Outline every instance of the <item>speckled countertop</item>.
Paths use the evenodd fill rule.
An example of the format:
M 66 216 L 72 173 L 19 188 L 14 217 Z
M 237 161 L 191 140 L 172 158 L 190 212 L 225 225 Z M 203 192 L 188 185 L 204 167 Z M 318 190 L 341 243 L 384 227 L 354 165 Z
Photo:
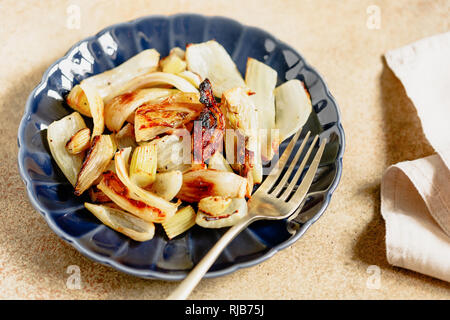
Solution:
M 203 280 L 190 297 L 194 299 L 403 299 L 450 299 L 450 284 L 413 272 L 389 266 L 385 256 L 385 229 L 379 210 L 380 177 L 389 164 L 433 154 L 433 150 L 422 135 L 419 120 L 399 81 L 387 67 L 382 58 L 383 53 L 424 37 L 449 30 L 449 0 L 395 0 L 361 0 L 259 1 L 225 0 L 191 1 L 187 0 L 147 1 L 22 1 L 2 0 L 0 4 L 0 113 L 1 117 L 0 136 L 0 299 L 157 299 L 166 297 L 175 287 L 176 283 L 138 279 L 90 261 L 56 236 L 29 202 L 17 168 L 17 131 L 27 97 L 40 80 L 46 68 L 69 49 L 72 44 L 112 24 L 151 14 L 172 14 L 182 12 L 229 16 L 245 24 L 261 27 L 296 48 L 324 76 L 340 106 L 347 142 L 342 180 L 324 216 L 296 243 L 263 263 L 220 278 Z M 72 265 L 78 266 L 81 274 L 81 289 L 74 290 L 67 287 L 68 269 Z M 380 287 L 376 290 L 369 285 L 372 265 L 380 267 Z M 72 4 L 80 9 L 80 28 L 71 29 L 66 26 L 78 26 L 69 20 L 73 9 Z M 378 12 L 380 24 L 376 25 Z

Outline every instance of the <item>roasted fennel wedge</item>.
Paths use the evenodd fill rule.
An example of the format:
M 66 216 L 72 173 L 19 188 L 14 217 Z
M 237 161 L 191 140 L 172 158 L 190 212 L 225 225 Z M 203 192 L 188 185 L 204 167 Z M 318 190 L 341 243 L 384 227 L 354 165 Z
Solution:
M 170 202 L 178 193 L 182 186 L 183 176 L 181 171 L 175 170 L 177 171 L 172 171 L 157 173 L 154 181 L 149 189 L 152 192 L 158 196 Z
M 89 196 L 92 202 L 99 204 L 100 203 L 110 203 L 113 201 L 102 192 L 104 191 L 99 190 L 96 185 L 93 185 L 89 190 Z
M 267 160 L 271 160 L 273 157 L 276 150 L 275 146 L 279 144 L 277 140 L 278 137 L 272 136 L 272 130 L 275 129 L 275 100 L 274 91 L 277 81 L 277 72 L 267 65 L 253 58 L 249 58 L 247 61 L 245 80 L 247 87 L 254 93 L 250 97 L 256 107 L 258 117 L 259 129 L 259 143 L 261 151 L 261 155 Z
M 201 199 L 198 204 L 198 209 L 204 213 L 205 213 L 211 216 L 219 216 L 223 214 L 226 209 L 230 206 L 232 202 L 231 198 L 216 196 L 209 196 L 211 197 L 206 197 Z
M 134 149 L 130 165 L 129 173 L 131 181 L 136 184 L 140 187 L 144 188 L 148 186 L 154 182 L 156 177 L 157 163 L 157 149 L 155 145 L 147 145 L 139 146 Z
M 166 220 L 162 225 L 169 239 L 172 239 L 191 228 L 191 227 L 195 225 L 196 215 L 194 209 L 190 206 L 186 206 L 177 211 L 175 215 Z
M 90 113 L 93 119 L 94 124 L 91 137 L 91 142 L 94 137 L 103 133 L 104 129 L 104 103 L 100 95 L 95 87 L 91 83 L 87 82 L 81 82 L 80 87 L 83 91 L 86 97 L 87 102 L 89 106 Z
M 160 138 L 153 139 L 151 142 L 145 142 L 144 144 L 152 144 L 156 145 L 157 149 L 157 172 L 165 172 L 169 171 L 178 170 L 182 172 L 189 170 L 190 166 L 191 158 L 190 149 L 191 151 L 191 143 L 189 139 L 184 140 L 184 137 L 173 134 L 171 135 L 166 135 Z
M 170 54 L 159 62 L 163 72 L 171 73 L 176 74 L 182 72 L 186 70 L 186 63 L 184 60 L 184 50 L 181 54 L 181 52 L 177 50 L 171 50 Z
M 221 152 L 217 151 L 216 151 L 213 156 L 209 159 L 208 164 L 208 169 L 212 169 L 220 171 L 224 171 L 234 173 L 234 172 L 230 165 L 224 157 Z
M 180 92 L 165 99 L 158 103 L 146 103 L 140 106 L 135 112 L 135 119 L 134 123 L 136 140 L 137 142 L 150 140 L 161 134 L 165 133 L 174 129 L 182 127 L 189 122 L 197 118 L 203 110 L 203 105 L 199 101 L 199 95 L 195 93 L 186 93 Z
M 171 49 L 169 53 L 169 57 L 171 55 L 175 55 L 179 57 L 181 60 L 185 60 L 185 50 L 184 50 L 179 47 L 175 47 Z
M 199 88 L 200 83 L 202 82 L 200 76 L 190 71 L 186 70 L 176 74 L 180 77 L 188 81 L 197 88 Z
M 99 135 L 94 137 L 90 148 L 86 155 L 81 169 L 79 173 L 75 187 L 75 195 L 79 196 L 91 186 L 100 176 L 105 170 L 113 157 L 116 150 L 116 145 L 112 135 Z
M 119 94 L 119 89 L 132 79 L 139 76 L 156 70 L 159 63 L 159 53 L 153 49 L 149 49 L 141 52 L 126 61 L 120 65 L 112 69 L 90 77 L 82 81 L 81 84 L 86 83 L 90 86 L 94 87 L 102 99 L 106 102 L 115 96 Z M 80 85 L 76 85 L 71 91 L 66 99 L 68 104 L 74 109 L 87 116 L 91 116 L 89 109 L 85 104 L 86 100 L 83 90 L 81 90 Z
M 198 202 L 203 198 L 210 196 L 218 196 L 234 198 L 244 198 L 246 193 L 247 181 L 246 179 L 234 173 L 207 169 L 201 169 L 189 171 L 183 174 L 183 184 L 177 196 L 178 199 L 188 202 Z
M 59 120 L 52 122 L 47 129 L 47 140 L 53 158 L 58 166 L 69 181 L 74 187 L 77 181 L 78 174 L 82 167 L 84 156 L 84 152 L 82 152 L 75 154 L 70 153 L 66 148 L 67 142 L 78 132 L 86 128 L 86 124 L 81 116 L 78 112 L 73 112 L 73 113 Z
M 134 114 L 134 111 L 140 106 L 145 103 L 156 103 L 169 96 L 180 91 L 175 89 L 153 88 L 148 88 L 146 89 L 140 89 L 133 91 L 124 93 L 113 98 L 105 106 L 105 122 L 106 126 L 109 130 L 117 132 L 121 129 L 127 118 Z
M 66 101 L 69 106 L 76 111 L 83 115 L 88 117 L 92 117 L 87 98 L 83 90 L 80 86 L 81 85 L 75 85 L 71 90 L 66 98 Z
M 134 129 L 134 125 L 130 123 L 128 123 L 120 129 L 120 131 L 115 134 L 115 139 L 118 149 L 120 149 L 128 147 L 132 147 L 133 151 L 137 146 L 137 142 L 136 144 Z
M 197 74 L 202 78 L 202 82 L 205 79 L 209 79 L 212 85 L 214 94 L 217 97 L 221 97 L 224 91 L 237 87 L 241 87 L 245 86 L 244 81 L 235 64 L 224 47 L 214 40 L 211 40 L 206 42 L 195 44 L 189 44 L 186 49 L 186 59 L 188 70 Z
M 131 148 L 126 148 L 118 151 L 115 156 L 115 167 L 117 175 L 121 181 L 125 186 L 136 198 L 144 203 L 149 206 L 156 208 L 164 213 L 165 218 L 172 216 L 176 212 L 178 205 L 170 202 L 140 187 L 130 179 L 128 172 L 128 164 L 131 151 Z M 161 222 L 159 221 L 153 221 L 156 222 Z
M 312 110 L 312 106 L 310 97 L 302 82 L 296 79 L 286 82 L 275 89 L 276 111 L 276 126 L 279 130 L 280 137 L 280 141 L 282 141 L 289 137 L 299 130 L 306 122 Z
M 161 223 L 167 218 L 167 213 L 154 206 L 148 204 L 144 202 L 127 188 L 122 182 L 116 174 L 111 171 L 103 172 L 101 182 L 96 186 L 101 191 L 118 206 L 122 209 L 146 221 Z M 176 211 L 176 207 L 175 207 L 169 216 L 173 215 Z
M 67 151 L 71 154 L 78 154 L 84 151 L 90 147 L 90 129 L 88 128 L 83 128 L 78 131 L 67 141 L 66 146 Z
M 134 240 L 142 242 L 153 239 L 155 231 L 154 223 L 145 221 L 131 214 L 121 210 L 103 205 L 98 205 L 85 202 L 85 207 L 103 223 L 114 230 L 119 232 L 129 237 Z
M 153 72 L 135 78 L 126 84 L 119 90 L 118 95 L 126 92 L 130 92 L 140 88 L 161 86 L 161 85 L 165 86 L 170 85 L 183 92 L 187 92 L 198 93 L 198 90 L 188 81 L 183 78 L 178 76 L 174 74 L 163 72 Z
M 247 215 L 248 209 L 246 200 L 242 198 L 234 198 L 224 211 L 221 214 L 213 216 L 200 210 L 198 211 L 196 219 L 196 224 L 202 227 L 207 228 L 220 228 L 227 227 L 231 226 L 235 224 L 240 220 Z
M 259 141 L 258 135 L 259 131 L 259 120 L 255 104 L 251 98 L 252 92 L 245 88 L 233 88 L 223 93 L 222 100 L 222 109 L 227 122 L 227 128 L 231 128 L 237 130 L 238 138 L 244 139 L 244 144 L 245 148 L 243 158 L 234 163 L 242 165 L 239 169 L 241 175 L 246 176 L 248 172 L 252 174 L 252 181 L 255 183 L 261 183 L 262 179 L 262 165 Z M 235 140 L 226 138 L 224 142 L 233 144 L 231 148 L 227 145 L 227 150 L 233 150 L 237 148 L 234 146 Z

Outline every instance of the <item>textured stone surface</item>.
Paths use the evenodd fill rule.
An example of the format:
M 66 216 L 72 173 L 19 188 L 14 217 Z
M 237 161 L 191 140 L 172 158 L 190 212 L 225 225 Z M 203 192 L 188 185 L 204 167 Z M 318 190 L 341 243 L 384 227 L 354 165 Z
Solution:
M 384 225 L 379 210 L 379 186 L 382 172 L 389 164 L 432 154 L 433 150 L 420 132 L 420 124 L 401 84 L 387 67 L 382 57 L 387 50 L 399 47 L 424 37 L 449 30 L 449 1 L 406 0 L 350 1 L 317 0 L 313 1 L 246 1 L 235 0 L 193 1 L 32 1 L 24 2 L 4 0 L 0 4 L 0 71 L 0 112 L 1 116 L 0 137 L 0 221 L 0 298 L 39 299 L 157 299 L 166 297 L 175 287 L 176 283 L 138 279 L 90 261 L 53 234 L 39 214 L 30 205 L 17 169 L 17 130 L 27 96 L 37 84 L 46 68 L 56 59 L 63 55 L 73 43 L 111 24 L 150 14 L 170 14 L 185 12 L 229 16 L 245 24 L 262 27 L 298 50 L 326 79 L 340 106 L 347 139 L 343 177 L 326 213 L 298 242 L 261 264 L 220 278 L 203 280 L 190 297 L 196 299 L 301 299 L 338 298 L 397 299 L 401 298 L 450 299 L 450 284 L 416 273 L 389 266 L 385 258 Z M 68 265 L 79 265 L 82 281 L 82 290 L 71 290 L 66 287 Z M 381 27 L 375 30 L 367 29 L 367 7 L 375 2 L 381 10 Z M 67 29 L 67 7 L 72 4 L 79 5 L 81 12 L 80 29 Z M 377 290 L 367 288 L 366 283 L 370 275 L 366 270 L 371 264 L 381 268 L 381 287 Z

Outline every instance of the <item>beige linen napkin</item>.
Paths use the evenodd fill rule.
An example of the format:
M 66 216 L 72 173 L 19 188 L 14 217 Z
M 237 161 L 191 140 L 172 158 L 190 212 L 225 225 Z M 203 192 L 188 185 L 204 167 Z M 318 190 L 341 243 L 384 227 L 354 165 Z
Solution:
M 405 47 L 388 52 L 385 56 L 387 63 L 403 84 L 407 94 L 416 108 L 425 136 L 438 154 L 421 159 L 399 163 L 388 168 L 383 177 L 381 187 L 381 212 L 386 224 L 386 249 L 389 263 L 435 277 L 450 282 L 450 32 L 418 41 Z

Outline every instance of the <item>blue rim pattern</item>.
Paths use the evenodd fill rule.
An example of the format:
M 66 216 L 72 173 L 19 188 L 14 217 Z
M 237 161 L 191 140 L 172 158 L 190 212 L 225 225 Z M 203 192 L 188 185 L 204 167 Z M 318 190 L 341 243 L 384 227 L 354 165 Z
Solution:
M 18 132 L 18 161 L 20 174 L 26 186 L 31 203 L 43 216 L 52 230 L 88 258 L 135 276 L 168 280 L 182 280 L 192 266 L 210 248 L 206 244 L 199 250 L 192 247 L 192 243 L 208 240 L 211 246 L 224 230 L 214 231 L 214 234 L 195 231 L 185 236 L 184 248 L 193 256 L 184 269 L 170 270 L 171 255 L 162 234 L 157 232 L 156 237 L 160 242 L 152 246 L 153 250 L 164 250 L 163 255 L 169 256 L 165 268 L 160 266 L 142 267 L 142 261 L 135 261 L 136 257 L 126 256 L 127 250 L 136 246 L 105 227 L 99 226 L 99 222 L 90 216 L 87 221 L 78 218 L 83 214 L 83 199 L 73 199 L 67 196 L 71 188 L 58 171 L 45 148 L 41 131 L 51 122 L 69 113 L 67 108 L 55 107 L 50 117 L 41 106 L 47 107 L 49 99 L 60 101 L 73 85 L 92 74 L 98 73 L 119 64 L 143 49 L 155 47 L 164 57 L 172 47 L 213 39 L 223 44 L 236 63 L 241 73 L 244 73 L 247 56 L 252 56 L 270 65 L 278 71 L 285 71 L 284 78 L 279 78 L 278 83 L 294 78 L 304 81 L 311 95 L 314 111 L 304 129 L 320 134 L 320 138 L 327 137 L 330 142 L 329 157 L 321 162 L 322 173 L 315 180 L 300 215 L 294 221 L 295 230 L 292 235 L 286 232 L 286 222 L 255 222 L 244 237 L 256 238 L 259 245 L 249 251 L 259 250 L 243 256 L 233 256 L 224 262 L 219 259 L 205 277 L 217 277 L 260 263 L 298 240 L 306 231 L 325 211 L 338 184 L 342 173 L 342 161 L 345 143 L 344 131 L 340 122 L 340 114 L 337 104 L 324 81 L 315 69 L 308 64 L 302 56 L 289 46 L 260 29 L 243 25 L 231 19 L 222 17 L 208 17 L 192 14 L 180 14 L 172 16 L 150 16 L 108 27 L 93 36 L 78 42 L 60 59 L 50 66 L 44 74 L 42 80 L 29 96 Z M 90 233 L 90 240 L 120 244 L 114 248 L 104 248 L 105 252 L 93 248 L 86 244 L 86 235 Z M 282 238 L 263 238 L 277 232 L 284 234 Z M 59 73 L 63 81 L 55 83 L 54 75 Z M 69 75 L 64 71 L 68 64 L 71 69 Z M 239 251 L 238 246 L 232 245 L 231 251 Z M 281 153 L 289 142 L 285 141 L 281 147 Z M 83 65 L 83 59 L 90 63 L 89 68 Z M 115 251 L 113 255 L 104 254 L 109 250 Z M 48 207 L 58 209 L 56 213 Z M 240 54 L 246 48 L 247 54 Z M 232 242 L 239 242 L 240 236 Z M 132 43 L 124 46 L 130 39 Z M 81 230 L 73 230 L 78 228 L 77 221 Z M 98 227 L 92 228 L 93 223 Z M 127 257 L 133 262 L 126 261 Z

